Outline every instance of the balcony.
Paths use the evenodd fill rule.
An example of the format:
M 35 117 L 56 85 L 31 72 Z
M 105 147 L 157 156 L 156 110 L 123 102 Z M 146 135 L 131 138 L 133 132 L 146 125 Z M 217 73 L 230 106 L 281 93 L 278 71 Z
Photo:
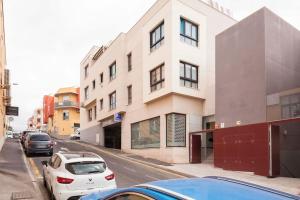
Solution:
M 79 104 L 77 102 L 69 101 L 64 101 L 62 102 L 56 102 L 55 105 L 55 109 L 61 109 L 70 108 L 74 108 L 79 109 Z

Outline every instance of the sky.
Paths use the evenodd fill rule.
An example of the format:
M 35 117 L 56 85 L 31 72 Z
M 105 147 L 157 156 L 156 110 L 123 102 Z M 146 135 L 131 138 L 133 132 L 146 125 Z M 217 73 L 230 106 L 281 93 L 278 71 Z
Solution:
M 43 96 L 49 94 L 54 94 L 60 87 L 79 86 L 80 82 L 79 75 L 80 70 L 79 66 L 81 61 L 93 45 L 99 45 L 106 44 L 113 39 L 121 32 L 127 32 L 151 6 L 157 0 L 38 0 L 4 0 L 4 8 L 7 60 L 7 66 L 11 71 L 11 83 L 18 83 L 12 86 L 12 106 L 19 106 L 19 116 L 15 118 L 12 124 L 16 130 L 21 130 L 26 128 L 27 119 L 33 114 L 35 108 L 42 107 Z M 300 0 L 216 0 L 219 4 L 231 10 L 235 19 L 240 20 L 254 12 L 262 7 L 266 6 L 294 26 L 300 30 Z

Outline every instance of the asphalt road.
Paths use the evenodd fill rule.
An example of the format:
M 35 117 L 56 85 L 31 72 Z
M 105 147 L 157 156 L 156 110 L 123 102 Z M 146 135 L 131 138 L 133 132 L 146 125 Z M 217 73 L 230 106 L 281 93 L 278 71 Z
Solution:
M 126 187 L 151 181 L 167 179 L 180 178 L 176 174 L 168 173 L 158 169 L 130 161 L 110 155 L 86 146 L 86 145 L 77 144 L 70 141 L 56 140 L 57 144 L 54 148 L 54 153 L 61 150 L 78 151 L 90 151 L 96 153 L 102 157 L 106 161 L 109 168 L 115 173 L 117 185 L 119 187 Z M 50 156 L 46 157 L 39 155 L 38 155 L 27 158 L 31 166 L 32 171 L 36 178 L 43 195 L 47 200 L 47 192 L 43 186 L 42 181 L 42 168 L 41 161 L 50 159 Z

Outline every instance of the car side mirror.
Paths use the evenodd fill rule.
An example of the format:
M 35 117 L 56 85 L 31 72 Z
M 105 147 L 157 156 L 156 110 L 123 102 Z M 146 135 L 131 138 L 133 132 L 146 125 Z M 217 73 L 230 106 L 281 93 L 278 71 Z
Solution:
M 41 160 L 42 165 L 48 166 L 48 161 L 46 160 L 42 161 Z

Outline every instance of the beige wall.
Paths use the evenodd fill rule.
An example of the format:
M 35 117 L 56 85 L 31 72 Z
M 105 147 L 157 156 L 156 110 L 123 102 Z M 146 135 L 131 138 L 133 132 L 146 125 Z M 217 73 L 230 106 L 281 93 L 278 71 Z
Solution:
M 198 0 L 158 0 L 148 11 L 127 33 L 121 33 L 112 43 L 109 47 L 96 61 L 91 60 L 98 48 L 92 48 L 81 64 L 81 114 L 80 118 L 81 124 L 81 131 L 89 130 L 95 126 L 102 126 L 101 122 L 117 113 L 123 113 L 122 128 L 122 151 L 129 152 L 170 162 L 183 163 L 189 162 L 188 136 L 189 132 L 202 130 L 202 116 L 214 114 L 214 52 L 214 36 L 236 22 L 234 20 Z M 131 149 L 131 124 L 158 116 L 160 116 L 160 148 L 136 150 Z M 186 114 L 186 147 L 174 148 L 166 147 L 166 114 L 172 112 Z M 199 89 L 193 89 L 180 86 L 179 71 L 179 65 L 180 59 L 199 66 Z M 180 15 L 199 24 L 199 47 L 194 47 L 180 41 L 179 31 L 180 27 Z M 150 71 L 162 63 L 165 63 L 165 87 L 150 93 Z M 149 32 L 164 20 L 164 45 L 150 53 Z M 109 82 L 108 66 L 116 60 L 117 64 L 117 78 Z M 96 103 L 98 110 L 97 119 L 87 122 L 87 110 Z M 117 109 L 109 111 L 109 100 L 108 95 L 115 90 L 117 95 Z M 132 105 L 127 105 L 127 85 L 132 85 Z M 127 72 L 127 55 L 132 52 L 132 70 Z M 84 101 L 84 90 L 85 86 L 89 86 L 89 99 Z M 84 78 L 84 67 L 89 63 L 89 76 Z M 104 83 L 100 86 L 99 73 L 104 72 Z M 104 109 L 99 111 L 99 102 L 103 97 L 104 103 Z M 96 89 L 92 91 L 92 82 L 95 78 L 96 82 Z M 87 132 L 83 134 L 94 134 Z
M 0 83 L 1 85 L 4 84 L 4 70 L 6 67 L 6 54 L 5 37 L 3 9 L 3 2 L 4 1 L 0 0 Z M 4 90 L 2 89 L 0 89 L 0 151 L 1 149 L 5 139 L 4 137 L 5 131 L 4 125 L 5 121 L 5 114 L 4 95 Z

